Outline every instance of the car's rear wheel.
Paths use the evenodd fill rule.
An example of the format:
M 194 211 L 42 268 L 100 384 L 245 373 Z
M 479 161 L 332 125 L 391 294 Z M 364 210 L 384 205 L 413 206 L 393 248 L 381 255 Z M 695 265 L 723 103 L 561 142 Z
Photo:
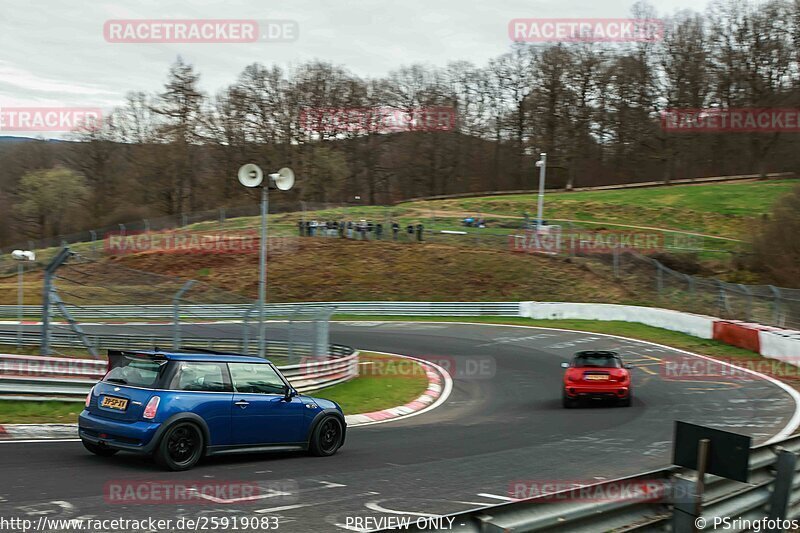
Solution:
M 156 449 L 154 456 L 157 463 L 164 468 L 175 471 L 180 471 L 189 469 L 195 465 L 203 455 L 204 443 L 203 434 L 197 425 L 187 422 L 180 422 L 167 429 Z
M 93 443 L 86 440 L 82 440 L 83 445 L 87 450 L 96 455 L 103 457 L 108 457 L 112 456 L 118 452 L 118 450 L 110 448 L 109 447 Z
M 578 403 L 578 399 L 573 399 L 568 397 L 566 393 L 562 393 L 562 404 L 564 408 L 572 408 L 576 407 Z
M 618 400 L 618 404 L 623 407 L 630 407 L 632 403 L 632 392 L 629 391 L 628 396 L 625 398 Z
M 342 443 L 343 431 L 343 426 L 341 420 L 335 416 L 327 416 L 318 424 L 313 433 L 309 445 L 309 451 L 312 455 L 321 456 L 330 456 L 336 453 Z

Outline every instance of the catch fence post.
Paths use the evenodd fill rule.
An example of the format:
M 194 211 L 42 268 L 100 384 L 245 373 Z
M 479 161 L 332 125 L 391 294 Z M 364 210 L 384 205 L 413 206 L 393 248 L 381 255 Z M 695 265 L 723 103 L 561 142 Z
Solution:
M 189 280 L 176 292 L 172 299 L 173 315 L 173 350 L 179 350 L 181 346 L 181 333 L 180 310 L 180 306 L 181 300 L 186 291 L 188 291 L 196 282 L 196 280 Z

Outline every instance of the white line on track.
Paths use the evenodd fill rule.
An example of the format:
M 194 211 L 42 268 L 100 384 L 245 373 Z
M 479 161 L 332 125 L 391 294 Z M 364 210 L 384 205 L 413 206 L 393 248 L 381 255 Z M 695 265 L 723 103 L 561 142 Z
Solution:
M 426 513 L 407 511 L 402 511 L 387 509 L 381 506 L 379 501 L 376 502 L 370 502 L 364 505 L 365 507 L 373 511 L 390 514 L 408 515 L 412 516 L 425 517 L 437 518 L 443 515 Z
M 478 493 L 477 496 L 505 501 L 512 502 L 519 501 L 515 498 L 504 496 L 496 495 L 488 493 Z

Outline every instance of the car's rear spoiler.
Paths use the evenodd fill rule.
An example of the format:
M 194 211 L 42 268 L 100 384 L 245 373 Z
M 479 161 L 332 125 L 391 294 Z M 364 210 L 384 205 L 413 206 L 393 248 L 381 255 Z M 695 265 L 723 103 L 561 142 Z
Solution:
M 125 350 L 119 350 L 109 349 L 107 352 L 109 360 L 110 361 L 112 357 L 129 357 L 162 361 L 166 362 L 168 360 L 164 355 L 156 352 Z

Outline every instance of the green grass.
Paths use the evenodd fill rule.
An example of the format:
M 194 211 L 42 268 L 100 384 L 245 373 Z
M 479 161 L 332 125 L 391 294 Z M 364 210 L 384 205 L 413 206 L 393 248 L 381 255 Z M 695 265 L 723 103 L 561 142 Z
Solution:
M 393 357 L 362 352 L 360 359 L 361 363 L 372 363 L 373 370 L 369 370 L 370 366 L 361 365 L 362 371 L 367 374 L 350 381 L 311 393 L 313 395 L 332 400 L 340 404 L 345 414 L 366 413 L 403 405 L 419 397 L 427 389 L 428 381 L 420 364 Z
M 310 395 L 330 399 L 340 403 L 346 415 L 370 412 L 403 405 L 418 398 L 427 388 L 428 382 L 424 371 L 418 363 L 391 356 L 361 351 L 360 360 L 360 371 L 362 375 L 350 381 L 309 393 Z M 12 401 L 0 400 L 0 424 L 62 423 L 66 424 L 77 423 L 77 417 L 83 408 L 82 402 L 40 401 Z
M 83 402 L 37 401 L 14 401 L 0 400 L 0 424 L 23 424 L 46 423 L 59 423 L 68 424 L 77 423 L 77 416 L 83 409 Z
M 746 236 L 747 224 L 768 212 L 775 200 L 800 182 L 795 179 L 676 186 L 604 191 L 561 192 L 547 193 L 545 199 L 545 218 L 549 220 L 564 219 L 660 227 L 736 238 Z M 519 216 L 526 212 L 535 213 L 536 194 L 513 195 L 415 202 L 397 206 L 432 211 L 456 211 Z

